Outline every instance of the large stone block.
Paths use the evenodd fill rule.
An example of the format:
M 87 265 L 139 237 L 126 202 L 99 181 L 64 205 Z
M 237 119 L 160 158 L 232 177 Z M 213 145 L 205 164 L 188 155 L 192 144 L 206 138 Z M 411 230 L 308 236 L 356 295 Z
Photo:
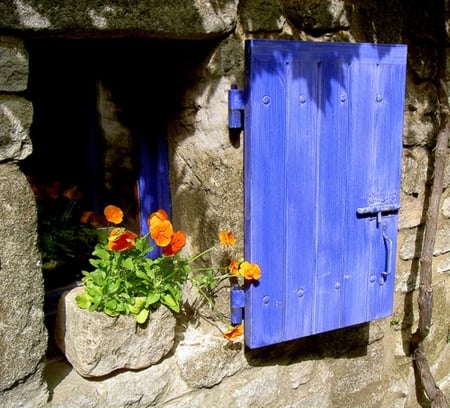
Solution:
M 194 1 L 176 0 L 171 1 L 161 0 L 151 0 L 131 3 L 128 1 L 120 0 L 107 4 L 103 2 L 81 2 L 77 0 L 70 0 L 56 3 L 51 0 L 32 3 L 23 1 L 9 2 L 0 5 L 0 29 L 6 30 L 52 32 L 64 30 L 67 37 L 73 32 L 74 36 L 79 35 L 80 30 L 85 30 L 94 35 L 103 35 L 113 32 L 115 36 L 126 36 L 128 32 L 134 35 L 138 32 L 142 35 L 153 37 L 178 38 L 208 38 L 221 36 L 233 30 L 236 24 L 237 14 L 237 0 L 198 0 Z
M 10 37 L 0 37 L 0 91 L 13 92 L 19 92 L 23 91 L 27 88 L 28 74 L 28 55 L 21 40 Z
M 241 11 L 240 18 L 245 29 L 250 32 L 260 32 L 281 31 L 285 20 L 278 0 L 247 0 L 245 1 L 241 1 L 240 8 Z
M 174 344 L 176 319 L 168 309 L 162 306 L 150 315 L 149 320 L 143 325 L 138 325 L 132 316 L 125 316 L 111 317 L 101 312 L 91 312 L 79 308 L 75 301 L 75 297 L 82 292 L 84 288 L 75 288 L 62 296 L 59 302 L 55 327 L 55 337 L 56 343 L 77 372 L 81 375 L 87 377 L 101 377 L 123 369 L 143 369 L 157 363 L 170 352 Z
M 0 252 L 0 280 L 2 287 L 2 294 L 0 298 L 0 406 L 5 407 L 37 407 L 47 399 L 47 388 L 42 383 L 42 363 L 47 347 L 47 334 L 44 324 L 43 301 L 44 295 L 43 280 L 37 243 L 37 220 L 33 194 L 25 177 L 14 163 L 0 164 Z M 16 386 L 14 392 L 10 391 Z
M 316 0 L 305 0 L 301 2 L 294 0 L 282 0 L 281 3 L 287 18 L 293 23 L 296 28 L 309 32 L 322 32 L 333 31 L 344 28 L 348 28 L 350 24 L 345 5 L 345 1 L 341 0 L 332 0 L 328 1 Z
M 0 162 L 5 161 L 17 161 L 22 160 L 29 156 L 32 151 L 32 146 L 29 131 L 31 126 L 33 114 L 33 108 L 31 103 L 22 97 L 10 95 L 0 95 Z

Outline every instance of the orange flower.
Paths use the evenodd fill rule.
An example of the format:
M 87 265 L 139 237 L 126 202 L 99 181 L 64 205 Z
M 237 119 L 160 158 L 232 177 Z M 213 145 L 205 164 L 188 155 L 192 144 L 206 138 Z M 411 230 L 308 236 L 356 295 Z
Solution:
M 240 324 L 232 327 L 226 331 L 222 334 L 225 339 L 230 340 L 231 340 L 242 335 L 243 333 L 243 328 L 242 324 Z
M 64 190 L 63 195 L 66 199 L 73 200 L 79 200 L 83 197 L 83 193 L 81 191 L 78 186 L 72 186 Z
M 232 233 L 230 232 L 225 231 L 221 231 L 219 234 L 219 239 L 222 245 L 227 246 L 234 246 L 236 242 L 236 240 Z
M 163 221 L 170 220 L 166 211 L 162 209 L 160 209 L 155 212 L 152 213 L 147 220 L 147 225 L 148 223 L 149 228 L 151 228 L 153 224 Z
M 230 274 L 234 276 L 238 276 L 239 272 L 239 264 L 237 260 L 233 259 L 230 263 L 228 267 Z
M 165 247 L 170 244 L 173 234 L 173 228 L 171 223 L 168 219 L 163 221 L 159 220 L 151 223 L 150 228 L 150 234 L 156 245 L 160 247 Z
M 122 210 L 118 207 L 113 205 L 107 205 L 104 210 L 104 214 L 108 222 L 110 222 L 114 224 L 119 224 L 122 222 L 123 218 L 123 214 Z
M 94 218 L 95 216 L 93 211 L 83 211 L 85 212 L 81 215 L 80 220 L 81 223 L 90 224 Z
M 182 231 L 178 231 L 173 234 L 169 245 L 163 248 L 163 252 L 162 250 L 163 255 L 168 256 L 174 255 L 180 251 L 184 246 L 186 242 L 186 237 L 185 235 Z
M 247 261 L 245 261 L 241 263 L 239 270 L 243 277 L 248 280 L 256 280 L 260 279 L 261 275 L 261 271 L 259 265 L 255 264 L 251 264 Z
M 106 226 L 106 220 L 104 216 L 96 214 L 92 211 L 84 211 L 80 218 L 80 222 L 82 223 L 89 224 L 94 227 L 96 228 L 104 226 Z
M 110 233 L 108 239 L 108 248 L 109 250 L 121 252 L 121 251 L 128 250 L 134 247 L 137 235 L 129 231 L 122 228 L 113 228 Z

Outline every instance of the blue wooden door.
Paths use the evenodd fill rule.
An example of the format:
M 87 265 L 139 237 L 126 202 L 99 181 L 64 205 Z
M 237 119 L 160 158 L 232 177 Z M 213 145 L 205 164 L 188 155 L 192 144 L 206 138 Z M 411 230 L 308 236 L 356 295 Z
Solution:
M 389 315 L 392 311 L 400 180 L 403 113 L 405 84 L 406 47 L 401 45 L 383 45 L 260 40 L 249 40 L 246 44 L 246 88 L 243 94 L 245 149 L 245 258 L 261 265 L 263 275 L 259 282 L 246 286 L 245 325 L 246 343 L 251 349 L 369 321 Z

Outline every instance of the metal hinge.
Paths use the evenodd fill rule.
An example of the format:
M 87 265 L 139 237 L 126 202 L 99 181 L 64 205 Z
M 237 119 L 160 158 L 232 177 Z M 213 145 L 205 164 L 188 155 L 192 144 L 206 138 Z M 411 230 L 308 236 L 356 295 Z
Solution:
M 245 294 L 243 289 L 239 285 L 235 285 L 231 287 L 230 295 L 231 321 L 231 325 L 237 325 L 242 323 L 243 317 L 243 312 L 245 304 Z
M 243 129 L 243 121 L 244 99 L 244 92 L 237 89 L 237 85 L 232 85 L 230 90 L 228 92 L 228 107 L 229 111 L 228 124 L 229 128 L 234 129 Z

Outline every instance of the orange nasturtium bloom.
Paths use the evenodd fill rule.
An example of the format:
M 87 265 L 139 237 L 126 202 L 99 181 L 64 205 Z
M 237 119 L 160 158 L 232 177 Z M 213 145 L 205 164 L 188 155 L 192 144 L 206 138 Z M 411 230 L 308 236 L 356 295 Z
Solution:
M 128 250 L 134 247 L 137 236 L 135 233 L 129 231 L 122 228 L 113 228 L 110 233 L 108 239 L 108 248 L 109 250 L 121 252 L 122 251 Z
M 122 210 L 118 207 L 113 205 L 107 205 L 104 210 L 104 214 L 108 222 L 110 222 L 114 224 L 119 224 L 122 222 L 123 218 L 123 214 Z
M 240 324 L 232 327 L 223 333 L 223 337 L 228 340 L 231 340 L 242 335 L 243 333 L 243 328 L 242 324 Z
M 245 261 L 241 263 L 240 268 L 240 272 L 245 279 L 250 280 L 258 280 L 261 276 L 261 272 L 260 268 L 258 264 L 252 264 L 247 261 Z
M 233 259 L 230 263 L 228 267 L 230 274 L 234 276 L 238 276 L 239 272 L 239 263 L 237 260 Z
M 93 211 L 84 211 L 80 218 L 80 221 L 81 223 L 90 224 L 94 218 L 94 216 L 95 216 Z
M 185 234 L 181 231 L 176 231 L 172 236 L 170 243 L 165 247 L 164 247 L 162 251 L 163 255 L 167 256 L 171 256 L 177 254 L 184 246 L 186 242 L 186 238 Z
M 72 186 L 63 191 L 63 195 L 66 199 L 73 200 L 80 200 L 82 197 L 83 199 L 83 194 L 79 188 L 78 186 Z
M 168 215 L 166 211 L 162 209 L 160 209 L 155 212 L 152 213 L 147 220 L 147 223 L 150 229 L 154 224 L 155 224 L 169 219 Z
M 165 247 L 170 244 L 173 234 L 173 228 L 171 223 L 168 219 L 163 221 L 157 221 L 153 222 L 150 226 L 150 233 L 151 237 L 157 246 L 161 247 Z
M 232 233 L 230 232 L 225 231 L 221 231 L 219 234 L 219 239 L 222 245 L 227 246 L 234 246 L 236 242 L 236 240 Z

